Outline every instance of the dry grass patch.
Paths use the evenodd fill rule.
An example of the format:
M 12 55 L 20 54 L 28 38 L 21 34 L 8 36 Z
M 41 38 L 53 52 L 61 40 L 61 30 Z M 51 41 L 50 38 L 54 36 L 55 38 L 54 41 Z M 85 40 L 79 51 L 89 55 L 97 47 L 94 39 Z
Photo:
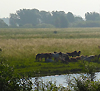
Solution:
M 66 52 L 70 52 L 76 50 L 78 51 L 81 50 L 83 55 L 90 55 L 94 54 L 94 55 L 99 53 L 100 51 L 100 49 L 98 47 L 100 44 L 100 39 L 94 38 L 96 39 L 91 38 L 93 39 L 55 39 L 49 38 L 51 39 L 7 39 L 9 40 L 5 39 L 1 39 L 0 42 L 0 47 L 1 47 L 3 51 L 3 55 L 7 56 L 20 57 L 28 57 L 33 55 L 33 56 L 38 53 L 51 52 L 57 51 L 58 52 L 60 51 L 66 53 Z

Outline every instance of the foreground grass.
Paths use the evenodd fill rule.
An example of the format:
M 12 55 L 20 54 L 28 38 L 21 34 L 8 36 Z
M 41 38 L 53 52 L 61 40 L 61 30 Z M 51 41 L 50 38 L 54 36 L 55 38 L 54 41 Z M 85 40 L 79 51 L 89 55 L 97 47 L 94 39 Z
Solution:
M 71 52 L 75 50 L 78 51 L 80 50 L 81 51 L 81 55 L 96 55 L 100 54 L 100 50 L 98 47 L 100 44 L 100 35 L 99 28 L 95 28 L 91 29 L 83 28 L 80 29 L 78 28 L 74 29 L 0 29 L 0 46 L 2 49 L 2 56 L 4 56 L 7 60 L 8 58 L 8 62 L 12 67 L 14 64 L 15 72 L 16 73 L 27 73 L 33 76 L 35 75 L 33 74 L 37 74 L 41 72 L 42 75 L 60 74 L 64 73 L 68 73 L 70 70 L 81 69 L 80 65 L 78 63 L 74 63 L 64 64 L 60 62 L 56 63 L 52 63 L 38 62 L 35 61 L 35 55 L 38 53 L 43 53 L 54 52 L 54 51 L 66 53 L 67 52 Z M 52 33 L 57 30 L 57 34 Z M 99 64 L 94 64 L 97 66 L 99 66 Z

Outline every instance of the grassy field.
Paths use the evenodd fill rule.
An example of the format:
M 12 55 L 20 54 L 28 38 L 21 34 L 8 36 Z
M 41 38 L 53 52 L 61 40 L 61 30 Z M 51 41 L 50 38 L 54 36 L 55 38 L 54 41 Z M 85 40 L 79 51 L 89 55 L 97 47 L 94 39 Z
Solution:
M 97 47 L 100 46 L 100 28 L 68 28 L 62 29 L 64 28 L 58 29 L 55 28 L 51 29 L 33 29 L 25 28 L 27 29 L 19 28 L 9 28 L 7 29 L 3 28 L 5 29 L 0 29 L 0 46 L 3 51 L 2 51 L 1 55 L 5 57 L 8 61 L 7 62 L 11 65 L 9 66 L 14 66 L 15 70 L 15 73 L 22 73 L 20 74 L 26 73 L 31 74 L 29 75 L 33 76 L 39 73 L 39 71 L 41 75 L 45 75 L 58 74 L 67 73 L 70 71 L 68 70 L 76 69 L 80 69 L 80 67 L 78 63 L 74 63 L 64 64 L 60 62 L 56 63 L 57 62 L 52 63 L 38 62 L 35 61 L 35 55 L 38 53 L 48 53 L 56 51 L 57 52 L 63 52 L 63 53 L 75 51 L 81 51 L 81 55 L 96 55 L 100 54 L 100 49 Z M 100 66 L 100 64 L 96 64 L 94 65 Z M 54 33 L 55 30 L 58 33 Z

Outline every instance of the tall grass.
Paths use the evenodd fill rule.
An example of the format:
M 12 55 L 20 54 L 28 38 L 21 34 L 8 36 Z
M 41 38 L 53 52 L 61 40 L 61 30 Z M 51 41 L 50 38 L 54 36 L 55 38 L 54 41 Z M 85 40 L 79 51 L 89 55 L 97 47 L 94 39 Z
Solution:
M 92 55 L 92 54 L 94 55 L 99 53 L 100 51 L 100 49 L 97 47 L 100 45 L 100 41 L 99 43 L 100 39 L 99 38 L 81 39 L 51 39 L 53 38 L 49 39 L 48 38 L 46 39 L 0 39 L 0 47 L 1 47 L 3 51 L 2 53 L 6 56 L 19 57 L 19 58 L 22 57 L 33 57 L 38 53 L 53 52 L 55 51 L 60 52 L 60 51 L 65 53 L 67 52 L 71 52 L 75 50 L 78 51 L 80 50 L 82 53 L 80 54 L 87 55 Z

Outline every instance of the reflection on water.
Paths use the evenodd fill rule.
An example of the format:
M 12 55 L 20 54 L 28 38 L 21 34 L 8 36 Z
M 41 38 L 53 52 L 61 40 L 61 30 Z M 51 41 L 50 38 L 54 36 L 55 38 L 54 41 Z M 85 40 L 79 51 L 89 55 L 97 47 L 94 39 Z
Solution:
M 77 78 L 81 76 L 81 74 L 70 74 L 66 75 L 62 75 L 48 76 L 38 78 L 40 79 L 41 82 L 41 80 L 45 83 L 48 81 L 52 81 L 54 83 L 56 80 L 56 84 L 57 86 L 61 85 L 65 87 L 68 85 L 68 81 L 74 78 L 74 77 Z M 100 78 L 100 72 L 96 72 L 95 75 L 96 76 L 94 80 L 99 80 Z M 35 79 L 36 78 L 32 78 L 32 82 L 34 83 Z M 86 75 L 85 73 L 84 75 Z
M 95 80 L 100 80 L 100 72 L 96 72 L 95 75 Z

